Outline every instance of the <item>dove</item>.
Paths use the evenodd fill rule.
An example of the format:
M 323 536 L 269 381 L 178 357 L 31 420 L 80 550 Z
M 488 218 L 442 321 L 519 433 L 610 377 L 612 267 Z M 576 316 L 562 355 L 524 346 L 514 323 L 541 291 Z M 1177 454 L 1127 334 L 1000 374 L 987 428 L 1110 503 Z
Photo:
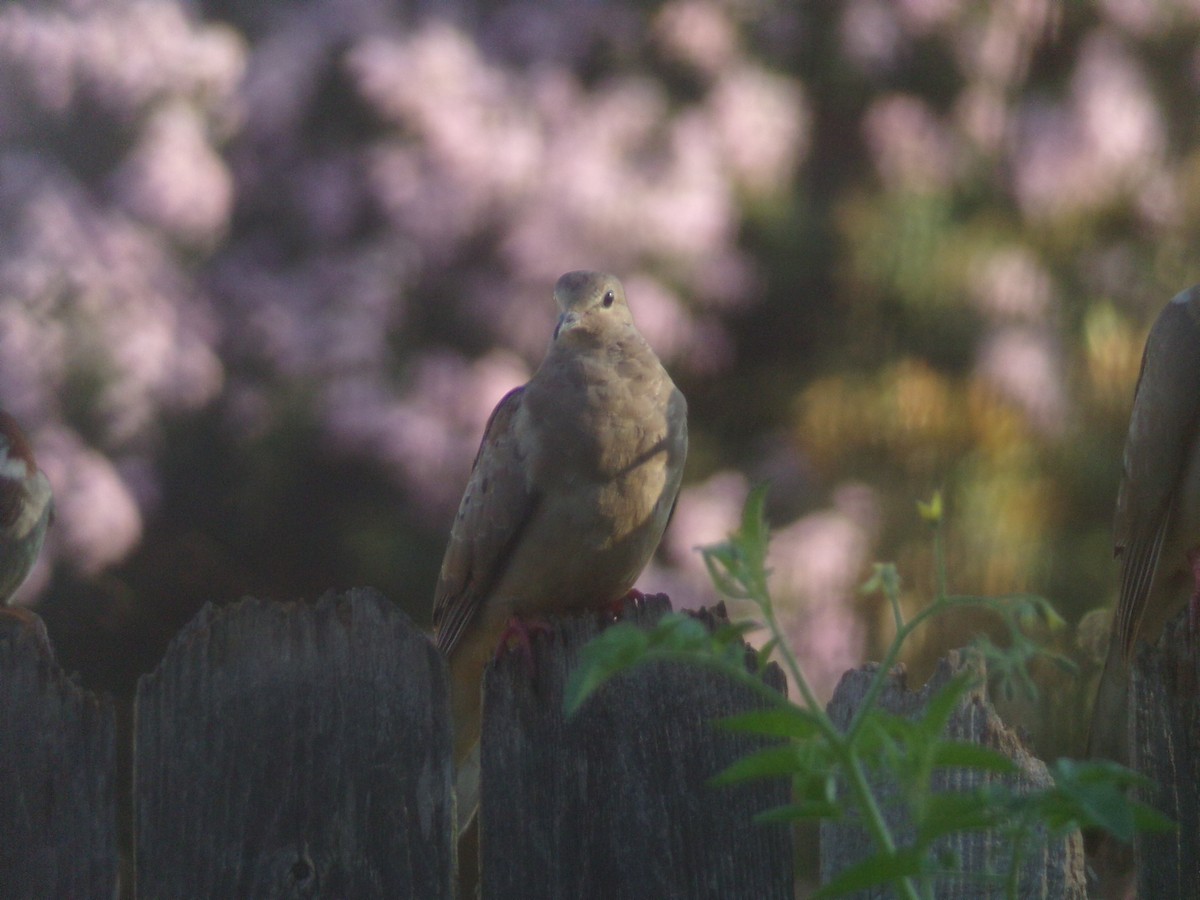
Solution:
M 1156 642 L 1166 621 L 1190 601 L 1194 629 L 1200 612 L 1200 284 L 1176 295 L 1158 316 L 1148 336 L 1135 393 L 1124 452 L 1122 478 L 1118 492 L 1114 528 L 1114 549 L 1119 561 L 1119 595 L 1112 623 L 1109 649 L 1097 693 L 1089 737 L 1089 756 L 1105 758 L 1127 765 L 1130 759 L 1128 724 L 1129 667 L 1138 644 Z
M 0 606 L 6 606 L 30 572 L 40 551 L 53 511 L 52 493 L 47 477 L 38 467 L 31 447 L 15 419 L 0 409 Z
M 482 672 L 511 632 L 528 640 L 526 625 L 548 615 L 604 609 L 620 600 L 632 587 L 658 545 L 677 498 L 687 451 L 686 400 L 635 326 L 620 282 L 612 275 L 578 270 L 561 276 L 553 291 L 560 313 L 544 360 L 528 382 L 505 395 L 489 417 L 450 535 L 435 592 L 433 615 L 436 643 L 449 662 L 460 822 L 470 822 L 476 803 Z

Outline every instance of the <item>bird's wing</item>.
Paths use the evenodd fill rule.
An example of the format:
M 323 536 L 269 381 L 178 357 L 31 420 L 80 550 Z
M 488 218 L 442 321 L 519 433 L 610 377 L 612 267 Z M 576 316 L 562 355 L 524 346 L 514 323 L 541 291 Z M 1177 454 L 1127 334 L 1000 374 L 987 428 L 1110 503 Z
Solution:
M 1181 304 L 1170 304 L 1158 318 L 1148 338 L 1137 385 L 1123 460 L 1123 478 L 1119 489 L 1114 527 L 1114 547 L 1121 560 L 1120 592 L 1114 625 L 1127 654 L 1133 646 L 1164 545 L 1171 540 L 1172 515 L 1188 458 L 1199 451 L 1197 429 L 1200 424 L 1200 330 Z
M 538 505 L 538 495 L 530 486 L 525 459 L 515 428 L 516 415 L 521 405 L 524 388 L 519 387 L 509 392 L 499 403 L 489 418 L 450 536 L 435 593 L 433 613 L 437 647 L 447 654 L 451 653 L 489 593 L 498 582 L 520 537 Z
M 26 492 L 22 482 L 15 478 L 0 479 L 0 529 L 7 529 L 12 528 L 20 517 L 26 498 Z

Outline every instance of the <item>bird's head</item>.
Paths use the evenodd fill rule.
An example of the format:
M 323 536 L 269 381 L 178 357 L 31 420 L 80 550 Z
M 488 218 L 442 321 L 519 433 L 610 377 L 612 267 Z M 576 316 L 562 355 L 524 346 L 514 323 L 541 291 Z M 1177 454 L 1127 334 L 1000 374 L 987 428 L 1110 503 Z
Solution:
M 1178 304 L 1185 309 L 1189 317 L 1196 326 L 1200 328 L 1200 284 L 1179 292 L 1171 301 L 1172 305 Z
M 603 273 L 587 271 L 574 271 L 561 276 L 555 286 L 554 297 L 561 311 L 553 337 L 557 341 L 568 335 L 589 335 L 596 337 L 612 329 L 631 327 L 633 323 L 622 286 L 615 276 Z
M 0 410 L 0 479 L 23 479 L 31 476 L 37 472 L 37 465 L 32 448 L 15 419 L 5 411 Z
M 44 473 L 39 470 L 31 446 L 14 418 L 0 409 L 0 605 L 5 605 L 29 573 L 41 548 L 47 527 L 53 515 L 53 500 L 49 483 Z

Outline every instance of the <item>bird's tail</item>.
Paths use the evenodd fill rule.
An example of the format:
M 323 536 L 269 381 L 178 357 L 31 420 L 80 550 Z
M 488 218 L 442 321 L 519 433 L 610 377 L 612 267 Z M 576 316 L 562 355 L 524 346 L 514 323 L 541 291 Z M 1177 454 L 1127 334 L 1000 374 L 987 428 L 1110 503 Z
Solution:
M 478 809 L 480 793 L 480 743 L 476 741 L 458 765 L 455 784 L 457 825 L 460 838 L 467 831 L 474 819 Z
M 1087 756 L 1092 759 L 1107 759 L 1128 767 L 1131 761 L 1129 715 L 1130 710 L 1129 681 L 1130 672 L 1121 641 L 1113 635 L 1097 691 L 1088 735 Z M 1088 830 L 1084 835 L 1085 848 L 1092 873 L 1094 890 L 1099 897 L 1109 900 L 1131 896 L 1135 872 L 1132 847 L 1106 832 Z
M 1087 757 L 1093 759 L 1108 759 L 1127 767 L 1130 763 L 1129 702 L 1129 669 L 1120 639 L 1115 634 L 1111 640 L 1104 668 L 1102 672 L 1093 708 L 1087 743 Z

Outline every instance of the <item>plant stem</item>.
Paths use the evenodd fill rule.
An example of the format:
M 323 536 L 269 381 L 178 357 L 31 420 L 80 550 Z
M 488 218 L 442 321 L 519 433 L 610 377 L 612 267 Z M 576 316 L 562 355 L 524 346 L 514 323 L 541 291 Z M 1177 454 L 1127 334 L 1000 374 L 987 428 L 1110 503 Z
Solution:
M 764 584 L 762 597 L 752 598 L 760 608 L 771 636 L 776 641 L 788 670 L 801 693 L 810 712 L 841 765 L 850 790 L 868 831 L 879 849 L 889 856 L 896 852 L 895 842 L 854 748 L 851 733 L 842 734 L 819 702 L 800 666 L 798 660 L 784 639 Z M 900 895 L 908 900 L 919 900 L 917 889 L 909 877 L 896 878 L 894 886 Z

